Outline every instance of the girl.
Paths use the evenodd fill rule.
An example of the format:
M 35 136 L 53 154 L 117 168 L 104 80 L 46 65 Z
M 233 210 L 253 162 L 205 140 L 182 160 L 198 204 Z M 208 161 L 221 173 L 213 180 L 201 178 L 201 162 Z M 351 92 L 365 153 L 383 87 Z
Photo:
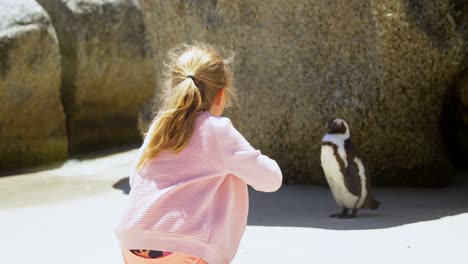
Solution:
M 121 247 L 126 264 L 141 263 L 200 263 L 221 264 L 230 263 L 236 252 L 247 223 L 248 207 L 248 193 L 247 184 L 259 191 L 270 192 L 276 191 L 281 186 L 282 174 L 276 162 L 253 148 L 233 126 L 228 118 L 220 117 L 232 91 L 232 74 L 228 67 L 228 61 L 223 60 L 210 46 L 204 44 L 180 45 L 169 53 L 170 61 L 166 66 L 165 83 L 165 90 L 162 97 L 163 104 L 158 114 L 151 124 L 139 153 L 138 162 L 130 178 L 131 191 L 129 195 L 129 202 L 119 220 L 115 231 Z

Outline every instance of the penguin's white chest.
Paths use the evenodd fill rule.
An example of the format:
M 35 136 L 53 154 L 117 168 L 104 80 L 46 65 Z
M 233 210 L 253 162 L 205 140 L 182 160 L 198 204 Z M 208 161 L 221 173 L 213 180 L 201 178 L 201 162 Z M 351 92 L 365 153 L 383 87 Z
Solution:
M 333 147 L 328 145 L 323 145 L 321 151 L 321 163 L 328 183 L 330 187 L 332 193 L 336 201 L 340 206 L 348 208 L 355 208 L 359 207 L 362 203 L 361 197 L 356 196 L 349 192 L 345 185 L 344 176 L 340 168 L 339 162 L 335 156 Z M 342 157 L 345 167 L 347 166 L 346 161 L 346 157 Z M 338 152 L 344 152 L 344 150 L 338 149 Z

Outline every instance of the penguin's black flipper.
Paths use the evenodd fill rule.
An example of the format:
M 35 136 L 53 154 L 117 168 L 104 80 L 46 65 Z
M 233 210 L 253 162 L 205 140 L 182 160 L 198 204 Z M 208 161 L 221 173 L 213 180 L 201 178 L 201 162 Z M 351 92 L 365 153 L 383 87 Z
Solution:
M 350 193 L 356 196 L 361 196 L 361 182 L 358 172 L 359 174 L 359 169 L 357 164 L 356 164 L 353 159 L 352 161 L 348 160 L 348 165 L 345 172 L 344 178 L 344 182 L 347 189 Z
M 345 142 L 345 148 L 347 156 L 346 157 L 347 163 L 348 165 L 345 171 L 344 180 L 345 186 L 353 195 L 357 196 L 361 196 L 361 179 L 359 175 L 359 169 L 358 164 L 354 161 L 357 156 L 357 151 L 349 138 Z

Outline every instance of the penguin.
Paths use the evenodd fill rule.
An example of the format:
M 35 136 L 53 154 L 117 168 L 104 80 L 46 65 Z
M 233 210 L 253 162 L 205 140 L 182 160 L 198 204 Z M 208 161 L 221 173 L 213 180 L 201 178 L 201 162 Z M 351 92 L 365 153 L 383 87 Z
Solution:
M 327 132 L 323 138 L 321 149 L 321 164 L 327 181 L 337 204 L 343 208 L 342 212 L 330 215 L 330 217 L 347 218 L 352 218 L 357 216 L 357 210 L 362 208 L 375 210 L 380 206 L 380 202 L 374 198 L 371 188 L 371 182 L 370 178 L 366 176 L 366 170 L 361 158 L 351 140 L 351 135 L 349 126 L 343 119 L 337 118 L 333 118 L 327 122 Z

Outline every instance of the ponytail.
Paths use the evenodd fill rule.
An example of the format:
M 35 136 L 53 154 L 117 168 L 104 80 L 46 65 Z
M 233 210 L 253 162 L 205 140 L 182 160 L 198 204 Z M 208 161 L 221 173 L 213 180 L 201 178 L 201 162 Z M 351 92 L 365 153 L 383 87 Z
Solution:
M 174 88 L 173 98 L 169 101 L 175 102 L 175 105 L 169 106 L 166 110 L 160 111 L 154 121 L 156 122 L 155 127 L 151 134 L 147 134 L 146 137 L 149 137 L 149 144 L 143 151 L 143 153 L 136 167 L 139 168 L 143 166 L 150 158 L 155 156 L 163 149 L 167 148 L 171 149 L 177 153 L 181 151 L 187 144 L 190 138 L 194 128 L 196 114 L 201 110 L 202 104 L 202 99 L 200 91 L 196 86 L 193 79 L 187 78 Z
M 214 49 L 207 45 L 202 43 L 197 43 L 193 45 L 179 45 L 169 52 L 169 63 L 165 64 L 166 68 L 164 72 L 163 81 L 163 92 L 160 98 L 163 103 L 146 136 L 142 151 L 137 164 L 136 169 L 140 168 L 148 161 L 157 155 L 164 149 L 168 149 L 172 150 L 176 153 L 180 152 L 188 143 L 194 129 L 197 112 L 209 110 L 216 96 L 221 89 L 230 87 L 228 91 L 232 95 L 232 89 L 231 84 L 232 74 L 227 66 L 231 60 L 223 60 Z

